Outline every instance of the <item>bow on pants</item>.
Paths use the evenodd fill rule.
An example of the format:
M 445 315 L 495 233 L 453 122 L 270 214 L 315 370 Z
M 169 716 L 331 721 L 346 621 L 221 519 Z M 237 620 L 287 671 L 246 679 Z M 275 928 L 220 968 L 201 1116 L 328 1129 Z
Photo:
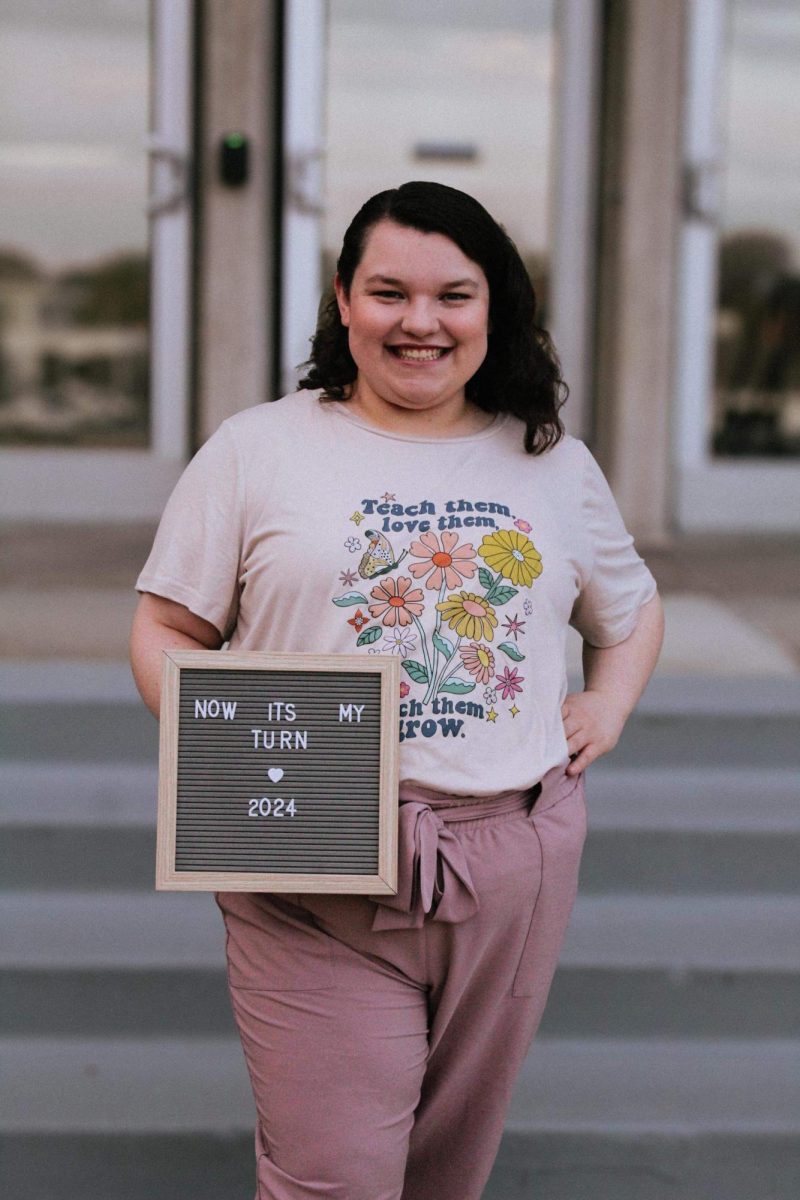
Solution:
M 479 903 L 461 842 L 433 808 L 421 801 L 405 801 L 399 809 L 398 850 L 398 893 L 393 896 L 372 896 L 377 905 L 372 927 L 375 931 L 421 927 L 427 914 L 431 914 L 431 919 L 451 923 L 462 922 L 478 910 Z

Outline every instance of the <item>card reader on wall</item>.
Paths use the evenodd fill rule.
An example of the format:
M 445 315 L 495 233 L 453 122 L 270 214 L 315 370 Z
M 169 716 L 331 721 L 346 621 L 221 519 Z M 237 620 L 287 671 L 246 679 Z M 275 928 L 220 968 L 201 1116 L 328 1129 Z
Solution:
M 219 170 L 221 182 L 228 187 L 241 187 L 247 182 L 249 173 L 249 142 L 246 136 L 239 132 L 231 132 L 224 135 L 221 140 L 219 150 Z

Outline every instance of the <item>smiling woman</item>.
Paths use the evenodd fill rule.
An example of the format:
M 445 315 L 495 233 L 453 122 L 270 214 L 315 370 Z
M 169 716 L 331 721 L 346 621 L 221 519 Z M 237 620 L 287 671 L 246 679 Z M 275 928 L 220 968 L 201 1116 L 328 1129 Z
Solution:
M 536 324 L 535 295 L 514 244 L 476 199 L 437 183 L 408 183 L 367 200 L 345 233 L 331 301 L 324 307 L 301 391 L 237 414 L 204 444 L 173 493 L 137 587 L 143 594 L 132 642 L 135 673 L 145 699 L 157 710 L 159 653 L 165 645 L 230 645 L 231 649 L 398 655 L 403 673 L 399 728 L 398 894 L 216 894 L 225 924 L 231 997 L 257 1104 L 258 1194 L 286 1198 L 341 1195 L 350 1200 L 479 1200 L 495 1158 L 512 1088 L 543 1011 L 574 897 L 585 826 L 583 768 L 613 746 L 654 665 L 661 632 L 655 582 L 632 544 L 599 468 L 583 443 L 563 433 L 558 414 L 564 388 L 550 339 Z M 567 696 L 565 641 L 571 623 L 593 644 L 584 692 Z
M 413 413 L 425 413 L 425 427 L 432 432 L 469 432 L 486 424 L 486 417 L 465 404 L 465 387 L 486 357 L 489 301 L 488 283 L 483 272 L 447 237 L 382 220 L 369 233 L 364 252 L 348 290 L 337 274 L 335 288 L 342 325 L 349 330 L 348 345 L 359 373 L 350 397 L 355 409 L 378 424 L 397 429 L 410 428 Z
M 557 441 L 563 432 L 557 415 L 567 391 L 549 334 L 535 323 L 537 299 L 519 254 L 505 231 L 475 199 L 456 189 L 433 182 L 411 182 L 373 196 L 357 214 L 346 231 L 334 281 L 335 293 L 326 306 L 313 343 L 309 370 L 299 388 L 323 388 L 325 397 L 346 402 L 377 425 L 398 431 L 438 434 L 470 433 L 490 425 L 486 414 L 510 412 L 526 422 L 525 449 L 539 453 Z

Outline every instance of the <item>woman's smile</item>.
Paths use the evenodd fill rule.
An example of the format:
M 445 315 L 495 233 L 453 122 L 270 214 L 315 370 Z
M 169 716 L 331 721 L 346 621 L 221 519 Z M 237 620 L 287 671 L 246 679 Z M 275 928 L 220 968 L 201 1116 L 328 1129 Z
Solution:
M 389 345 L 387 348 L 392 355 L 404 362 L 415 364 L 424 364 L 438 362 L 451 352 L 449 347 L 401 345 Z

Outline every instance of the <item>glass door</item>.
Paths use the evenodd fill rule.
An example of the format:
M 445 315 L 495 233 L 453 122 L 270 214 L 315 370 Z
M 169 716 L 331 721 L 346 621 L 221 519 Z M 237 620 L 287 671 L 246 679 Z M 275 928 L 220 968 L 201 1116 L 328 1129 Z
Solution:
M 182 0 L 94 0 L 89 6 L 4 4 L 0 22 L 4 67 L 0 89 L 0 430 L 1 516 L 14 519 L 122 520 L 156 517 L 184 461 L 187 448 L 189 317 L 189 195 L 191 2 Z
M 685 131 L 685 216 L 682 234 L 676 444 L 678 523 L 685 530 L 715 529 L 781 531 L 800 528 L 800 173 L 800 95 L 796 83 L 800 59 L 800 10 L 794 0 L 695 0 L 689 5 L 687 95 Z
M 590 387 L 588 333 L 591 323 L 591 219 L 598 10 L 595 0 L 462 0 L 407 0 L 403 5 L 377 4 L 372 0 L 292 0 L 287 4 L 284 186 L 282 376 L 284 391 L 295 385 L 298 364 L 307 357 L 321 289 L 330 285 L 342 236 L 352 216 L 370 195 L 413 178 L 443 182 L 473 194 L 506 226 L 525 260 L 540 301 L 540 320 L 552 329 L 573 394 L 566 411 L 574 432 L 585 425 Z

